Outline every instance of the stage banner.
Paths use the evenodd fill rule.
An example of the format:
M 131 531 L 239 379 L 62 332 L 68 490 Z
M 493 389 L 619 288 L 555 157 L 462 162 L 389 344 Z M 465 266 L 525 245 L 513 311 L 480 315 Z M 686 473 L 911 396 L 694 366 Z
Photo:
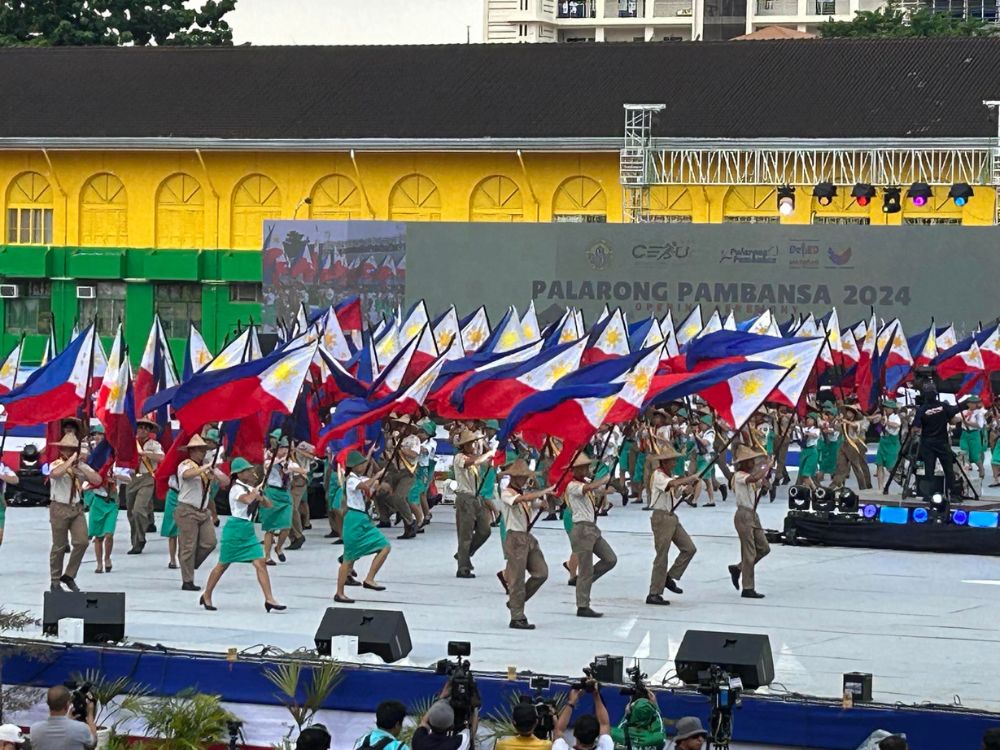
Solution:
M 394 315 L 405 300 L 407 225 L 399 222 L 373 222 L 294 220 L 276 220 L 263 223 L 262 274 L 263 283 L 262 328 L 265 333 L 275 333 L 278 324 L 290 325 L 303 302 L 311 315 L 351 296 L 360 296 L 362 314 L 367 325 L 374 325 L 383 317 Z

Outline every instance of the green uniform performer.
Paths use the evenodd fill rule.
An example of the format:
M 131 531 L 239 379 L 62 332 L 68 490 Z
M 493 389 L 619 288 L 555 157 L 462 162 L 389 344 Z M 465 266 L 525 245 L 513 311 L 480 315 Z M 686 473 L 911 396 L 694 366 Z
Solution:
M 344 498 L 345 504 L 343 526 L 344 552 L 338 574 L 337 591 L 334 598 L 336 602 L 348 604 L 355 602 L 344 594 L 344 588 L 356 561 L 369 555 L 375 555 L 368 573 L 362 585 L 369 590 L 384 591 L 385 587 L 378 584 L 374 579 L 391 550 L 389 541 L 372 522 L 367 511 L 367 498 L 373 496 L 379 480 L 367 478 L 363 473 L 368 460 L 357 451 L 351 451 L 346 460 L 348 472 L 344 484 Z

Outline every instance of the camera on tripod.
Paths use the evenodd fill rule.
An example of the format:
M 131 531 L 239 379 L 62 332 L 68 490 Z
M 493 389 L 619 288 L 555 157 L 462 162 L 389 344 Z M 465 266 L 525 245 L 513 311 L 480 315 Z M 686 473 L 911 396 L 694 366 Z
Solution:
M 713 747 L 727 749 L 732 738 L 733 726 L 733 710 L 741 705 L 741 699 L 743 684 L 740 677 L 732 675 L 720 666 L 710 665 L 707 670 L 698 672 L 698 692 L 708 697 L 711 703 L 710 726 L 710 736 Z
M 448 657 L 456 657 L 454 661 L 447 659 L 439 660 L 436 665 L 436 674 L 448 676 L 449 693 L 447 699 L 452 708 L 455 718 L 453 730 L 457 732 L 466 728 L 470 725 L 474 709 L 480 708 L 481 702 L 477 687 L 470 671 L 470 661 L 462 658 L 471 655 L 471 643 L 465 642 L 449 641 L 448 646 Z
M 71 694 L 72 713 L 74 718 L 79 721 L 85 722 L 87 718 L 88 708 L 88 702 L 96 703 L 96 699 L 93 694 L 92 690 L 92 686 L 90 682 L 79 683 L 73 680 L 64 682 L 64 686 Z
M 554 729 L 557 706 L 554 700 L 543 697 L 542 692 L 550 687 L 551 681 L 545 677 L 532 677 L 529 684 L 534 693 L 533 695 L 519 695 L 519 703 L 533 706 L 537 721 L 534 732 L 534 736 L 542 740 L 551 740 Z
M 645 680 L 649 677 L 647 674 L 642 672 L 637 660 L 633 667 L 626 670 L 626 674 L 629 680 L 629 684 L 622 687 L 620 691 L 621 695 L 629 696 L 631 702 L 643 698 L 647 698 L 649 693 Z

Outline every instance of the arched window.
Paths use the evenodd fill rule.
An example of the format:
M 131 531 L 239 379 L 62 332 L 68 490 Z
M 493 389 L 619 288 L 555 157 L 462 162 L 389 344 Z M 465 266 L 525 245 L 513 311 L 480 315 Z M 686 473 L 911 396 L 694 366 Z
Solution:
M 566 180 L 557 188 L 553 203 L 553 222 L 603 223 L 607 221 L 607 200 L 603 189 L 597 181 L 587 176 L 575 176 Z
M 411 174 L 400 179 L 392 189 L 389 200 L 389 219 L 399 221 L 437 221 L 441 219 L 441 200 L 439 191 L 434 182 L 424 175 L 416 174 Z
M 11 244 L 48 244 L 52 243 L 53 200 L 51 188 L 47 179 L 37 172 L 24 172 L 16 177 L 9 186 L 7 194 L 7 242 Z
M 177 173 L 166 178 L 159 186 L 156 197 L 156 209 L 155 246 L 159 248 L 201 248 L 204 244 L 204 195 L 199 182 L 193 176 L 183 173 Z
M 511 178 L 501 175 L 493 175 L 484 179 L 474 188 L 470 203 L 470 220 L 476 222 L 523 222 L 523 211 L 522 196 L 518 186 Z
M 263 238 L 263 224 L 266 219 L 280 218 L 281 200 L 280 193 L 275 183 L 267 176 L 260 174 L 252 174 L 242 179 L 234 189 L 232 208 L 232 248 L 260 248 Z
M 683 186 L 672 186 L 662 185 L 650 187 L 650 205 L 649 212 L 652 221 L 668 223 L 690 223 L 692 219 L 692 198 L 688 189 Z
M 761 223 L 779 223 L 776 189 L 772 187 L 752 186 L 734 186 L 727 192 L 723 205 L 723 221 L 728 222 Z
M 314 188 L 311 195 L 311 204 L 309 208 L 309 215 L 311 219 L 334 220 L 356 219 L 363 217 L 361 196 L 357 186 L 349 177 L 341 174 L 332 174 L 321 179 Z
M 128 244 L 127 220 L 127 196 L 124 186 L 118 177 L 109 173 L 100 173 L 93 176 L 84 184 L 80 199 L 80 242 L 81 246 L 120 247 Z

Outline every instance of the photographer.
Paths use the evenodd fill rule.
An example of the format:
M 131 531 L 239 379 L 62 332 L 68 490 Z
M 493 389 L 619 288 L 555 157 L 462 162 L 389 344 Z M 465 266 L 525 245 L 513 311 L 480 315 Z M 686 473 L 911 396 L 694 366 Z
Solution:
M 516 735 L 504 737 L 496 741 L 495 750 L 549 750 L 553 743 L 548 740 L 540 739 L 534 734 L 538 724 L 538 714 L 534 705 L 522 702 L 514 705 L 511 714 L 512 721 Z
M 455 712 L 444 695 L 432 705 L 423 717 L 419 726 L 415 731 L 412 741 L 412 750 L 468 750 L 478 728 L 478 711 L 473 712 L 469 727 L 463 729 L 456 734 L 452 733 L 455 721 Z
M 29 734 L 33 750 L 89 750 L 96 746 L 97 732 L 95 721 L 95 702 L 89 691 L 85 696 L 85 716 L 78 716 L 76 710 L 70 711 L 74 696 L 64 685 L 52 687 L 48 690 L 46 700 L 49 710 L 49 718 L 31 726 Z
M 610 734 L 614 741 L 616 750 L 662 750 L 666 742 L 662 719 L 654 694 L 647 689 L 645 697 L 634 698 L 627 706 L 624 717 L 617 727 L 611 729 Z
M 613 750 L 614 742 L 610 735 L 610 719 L 601 697 L 599 684 L 589 676 L 582 682 L 583 690 L 576 686 L 571 688 L 567 701 L 556 720 L 553 735 L 555 739 L 552 745 L 552 750 L 569 750 L 569 746 L 563 737 L 569 725 L 574 710 L 582 694 L 586 692 L 592 695 L 596 713 L 583 715 L 576 719 L 573 729 L 575 743 L 574 750 Z

